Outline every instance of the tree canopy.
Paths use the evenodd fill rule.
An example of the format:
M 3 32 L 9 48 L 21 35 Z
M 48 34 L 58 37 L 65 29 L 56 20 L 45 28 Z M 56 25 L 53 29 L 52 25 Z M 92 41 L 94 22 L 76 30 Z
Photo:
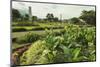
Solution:
M 36 16 L 32 16 L 32 21 L 37 21 L 38 17 Z
M 86 22 L 88 24 L 92 25 L 96 25 L 96 16 L 95 11 L 91 10 L 89 11 L 83 10 L 80 17 L 79 18 Z
M 48 13 L 46 17 L 48 21 L 53 21 L 54 17 L 55 16 L 51 13 L 52 14 Z
M 21 18 L 21 16 L 20 12 L 16 9 L 12 9 L 12 19 L 16 21 L 17 20 L 20 18 Z
M 78 24 L 80 22 L 79 18 L 74 17 L 70 19 L 71 23 L 76 24 Z

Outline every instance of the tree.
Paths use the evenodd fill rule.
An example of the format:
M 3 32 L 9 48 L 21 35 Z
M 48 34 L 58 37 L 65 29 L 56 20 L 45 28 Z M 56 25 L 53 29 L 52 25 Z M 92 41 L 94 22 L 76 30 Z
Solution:
M 37 21 L 37 16 L 32 16 L 32 21 L 34 21 L 32 22 Z
M 21 19 L 21 15 L 19 11 L 16 9 L 12 9 L 12 20 L 14 21 L 18 21 L 18 19 Z
M 56 18 L 55 16 L 54 21 L 57 22 L 59 21 L 57 16 Z
M 25 14 L 24 21 L 28 21 L 29 19 L 29 15 L 27 14 Z
M 92 25 L 96 25 L 96 18 L 95 11 L 93 10 L 88 11 L 84 10 L 83 12 L 82 10 L 81 16 L 79 18 L 86 22 L 88 24 Z
M 51 13 L 52 14 L 48 13 L 46 17 L 48 21 L 52 22 L 54 19 L 54 15 Z
M 80 22 L 79 18 L 74 17 L 70 19 L 70 22 L 76 24 L 78 24 Z

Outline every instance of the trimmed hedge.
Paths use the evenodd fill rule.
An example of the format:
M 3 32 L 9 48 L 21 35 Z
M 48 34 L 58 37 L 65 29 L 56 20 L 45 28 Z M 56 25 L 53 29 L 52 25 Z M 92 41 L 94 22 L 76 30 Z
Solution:
M 13 22 L 12 26 L 40 26 L 37 24 L 26 22 L 19 22 L 15 24 Z
M 25 28 L 12 28 L 12 32 L 18 32 L 27 31 L 27 29 Z
M 47 30 L 54 29 L 63 29 L 65 27 L 38 27 L 31 29 L 29 29 L 21 27 L 19 28 L 12 28 L 12 32 L 18 32 L 29 31 L 33 31 L 42 30 L 49 29 Z
M 34 28 L 31 30 L 45 30 L 45 28 L 41 27 L 36 27 L 38 28 Z
M 31 43 L 41 38 L 41 36 L 37 34 L 31 33 L 29 33 L 25 35 L 16 39 L 16 42 L 20 44 L 25 43 Z

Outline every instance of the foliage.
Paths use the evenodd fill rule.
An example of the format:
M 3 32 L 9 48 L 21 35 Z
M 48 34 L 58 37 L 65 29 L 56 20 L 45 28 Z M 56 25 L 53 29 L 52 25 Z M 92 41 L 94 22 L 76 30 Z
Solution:
M 57 17 L 53 17 L 55 16 L 51 13 L 49 13 L 46 15 L 46 19 L 43 19 L 47 22 L 46 20 L 50 21 L 48 22 L 54 22 L 52 21 L 57 22 L 59 21 L 59 18 Z
M 37 21 L 37 16 L 32 16 L 32 21 Z
M 32 33 L 29 32 L 29 33 L 16 39 L 16 42 L 19 43 L 30 43 L 35 41 L 39 39 L 40 39 L 40 35 Z
M 31 22 L 13 22 L 12 26 L 40 26 L 37 24 L 35 24 Z
M 50 30 L 51 29 L 62 29 L 65 28 L 60 26 L 56 27 L 52 27 L 54 26 L 48 27 L 50 26 L 47 27 L 43 26 L 45 27 L 37 26 L 13 26 L 12 30 L 13 32 L 17 32 L 30 31 L 35 31 L 48 29 Z
M 29 20 L 29 15 L 27 14 L 25 14 L 24 20 L 27 21 Z
M 70 22 L 74 24 L 79 24 L 80 22 L 79 18 L 74 17 L 70 19 Z
M 27 31 L 27 29 L 23 28 L 12 28 L 12 32 L 18 32 Z
M 95 40 L 95 27 L 89 27 L 83 26 L 85 27 L 80 27 L 77 25 L 67 25 L 69 26 L 65 26 L 64 31 L 62 35 L 55 35 L 52 29 L 50 30 L 46 30 L 47 34 L 47 35 L 44 39 L 37 41 L 34 43 L 33 44 L 30 48 L 29 50 L 28 50 L 20 57 L 21 61 L 20 63 L 23 65 L 24 64 L 43 64 L 52 63 L 71 62 L 86 61 L 95 61 L 96 57 L 95 59 L 95 42 L 94 44 Z
M 45 44 L 44 46 L 45 42 L 39 40 L 39 41 L 36 42 L 31 45 L 30 49 L 25 52 L 21 58 L 20 63 L 21 61 L 21 65 L 33 64 L 34 63 L 38 61 L 39 60 L 36 60 L 40 58 L 42 53 L 45 48 Z
M 96 16 L 95 11 L 92 10 L 88 11 L 84 10 L 83 12 L 82 10 L 82 13 L 80 17 L 80 19 L 81 19 L 87 23 L 87 24 L 96 25 Z
M 46 17 L 48 21 L 51 21 L 49 22 L 53 21 L 54 17 L 55 16 L 51 13 L 52 14 L 48 13 Z
M 12 9 L 12 20 L 14 21 L 18 21 L 19 18 L 21 18 L 21 16 L 20 12 L 16 9 Z
M 56 22 L 60 21 L 59 20 L 58 17 L 55 17 L 54 20 Z

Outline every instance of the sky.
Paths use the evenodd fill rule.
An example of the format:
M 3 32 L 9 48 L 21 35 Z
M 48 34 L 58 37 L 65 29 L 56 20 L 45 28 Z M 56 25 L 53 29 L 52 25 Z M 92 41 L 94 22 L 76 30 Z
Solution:
M 86 11 L 91 10 L 95 10 L 95 7 L 93 6 L 85 6 L 73 5 L 69 5 L 55 4 L 41 3 L 27 2 L 21 2 L 13 1 L 12 4 L 12 8 L 18 9 L 21 13 L 22 14 L 28 13 L 29 9 L 29 6 L 31 6 L 32 10 L 32 14 L 33 16 L 37 16 L 39 18 L 45 18 L 48 13 L 53 13 L 54 17 L 56 17 L 60 18 L 60 15 L 62 15 L 62 19 L 69 19 L 73 17 L 79 17 L 80 16 L 82 11 L 84 10 L 88 10 Z

